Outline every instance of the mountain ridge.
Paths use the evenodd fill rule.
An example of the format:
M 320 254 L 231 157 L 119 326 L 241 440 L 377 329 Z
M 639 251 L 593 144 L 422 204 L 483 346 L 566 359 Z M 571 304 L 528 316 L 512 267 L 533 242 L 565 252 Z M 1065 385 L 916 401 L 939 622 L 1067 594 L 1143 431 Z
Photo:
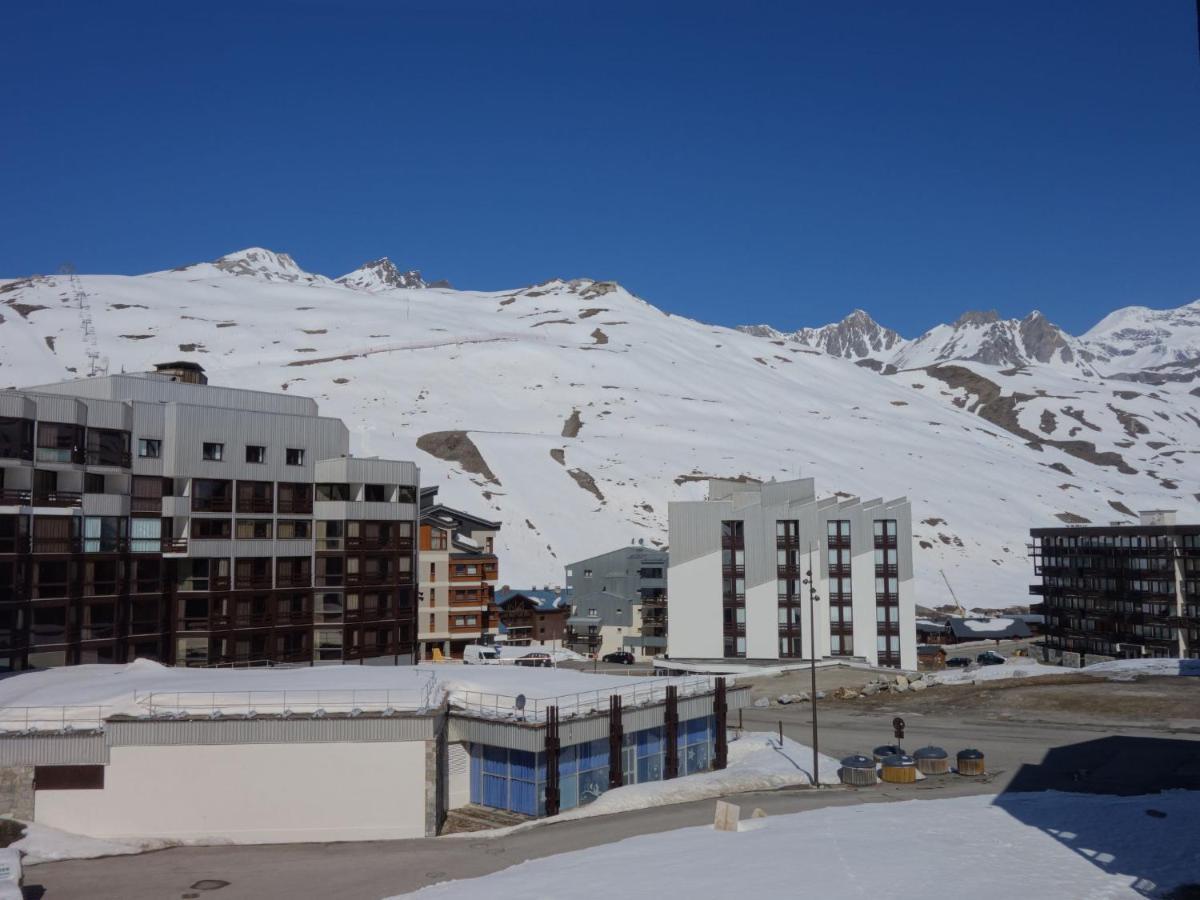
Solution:
M 212 384 L 308 394 L 350 427 L 354 453 L 416 460 L 447 502 L 501 521 L 502 582 L 561 583 L 563 564 L 636 540 L 665 542 L 668 502 L 702 497 L 706 477 L 816 478 L 820 496 L 910 497 L 919 601 L 935 607 L 946 598 L 942 570 L 970 607 L 1027 602 L 1031 571 L 1023 549 L 1030 527 L 1065 522 L 1129 522 L 1136 509 L 1177 508 L 1183 518 L 1200 514 L 1196 483 L 1200 402 L 1189 380 L 1150 385 L 1108 380 L 1089 367 L 1033 358 L 1021 367 L 937 358 L 902 372 L 868 357 L 850 360 L 779 337 L 760 337 L 666 313 L 611 281 L 565 278 L 495 292 L 391 286 L 365 291 L 303 270 L 289 257 L 254 247 L 211 262 L 141 276 L 79 275 L 100 351 L 113 371 L 144 371 L 167 359 L 189 359 L 206 367 Z M 88 372 L 88 345 L 67 275 L 0 282 L 0 386 L 43 384 Z M 1159 345 L 1179 345 L 1166 331 L 1190 327 L 1191 313 L 1151 323 Z M 1117 346 L 1143 320 L 1134 313 L 1110 322 L 1106 340 Z M 973 354 L 982 344 L 967 345 L 994 323 L 961 326 L 959 348 Z M 1167 374 L 1183 379 L 1198 373 L 1173 362 Z M 874 322 L 864 312 L 853 323 L 862 333 Z

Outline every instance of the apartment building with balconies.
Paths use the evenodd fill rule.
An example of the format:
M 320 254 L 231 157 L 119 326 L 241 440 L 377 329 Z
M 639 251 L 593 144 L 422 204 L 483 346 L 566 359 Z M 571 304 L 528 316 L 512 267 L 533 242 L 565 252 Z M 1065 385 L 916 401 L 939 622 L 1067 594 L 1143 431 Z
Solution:
M 501 524 L 437 502 L 437 487 L 421 490 L 418 634 L 420 659 L 433 659 L 435 650 L 445 658 L 461 658 L 466 645 L 494 643 L 500 631 L 500 612 L 495 602 L 495 591 L 499 576 L 498 563 L 494 545 Z
M 1114 658 L 1166 657 L 1200 658 L 1200 524 L 1178 524 L 1174 510 L 1141 511 L 1138 525 L 1048 527 L 1031 529 L 1030 552 L 1040 584 L 1030 585 L 1030 593 L 1042 598 L 1032 611 L 1044 613 L 1043 652 L 1047 658 L 1077 666 Z
M 415 542 L 419 473 L 413 462 L 350 458 L 348 429 L 339 419 L 320 416 L 311 398 L 208 385 L 198 365 L 166 364 L 153 373 L 108 376 L 0 392 L 0 670 L 149 658 L 180 665 L 229 665 L 283 662 L 412 662 L 415 637 Z
M 603 655 L 622 649 L 643 656 L 655 656 L 666 649 L 666 576 L 669 556 L 666 551 L 639 543 L 632 544 L 570 564 L 565 569 L 571 612 L 566 621 L 565 642 L 568 648 L 586 655 Z
M 813 478 L 761 483 L 710 479 L 708 500 L 669 503 L 670 564 L 667 583 L 673 612 L 667 642 L 670 659 L 776 661 L 811 659 L 814 636 L 816 657 L 858 658 L 882 666 L 916 669 L 915 608 L 912 574 L 911 510 L 907 499 L 864 501 L 843 495 L 817 500 Z

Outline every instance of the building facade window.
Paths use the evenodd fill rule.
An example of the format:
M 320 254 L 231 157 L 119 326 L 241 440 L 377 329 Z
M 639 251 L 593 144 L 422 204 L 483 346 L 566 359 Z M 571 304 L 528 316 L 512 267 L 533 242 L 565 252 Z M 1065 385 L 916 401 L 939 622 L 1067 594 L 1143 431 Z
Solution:
M 745 562 L 745 522 L 738 520 L 728 520 L 721 523 L 722 570 L 722 601 L 723 655 L 727 658 L 744 658 L 746 653 Z
M 247 445 L 245 449 L 245 462 L 253 464 L 264 464 L 266 461 L 266 447 L 259 445 Z
M 297 448 L 286 448 L 285 463 L 290 466 L 302 466 L 304 463 L 305 450 Z
M 900 639 L 897 520 L 874 520 L 874 545 L 877 652 L 878 664 L 896 667 L 900 666 Z
M 777 520 L 776 525 L 777 596 L 779 608 L 779 654 L 781 658 L 801 658 L 804 652 L 802 628 L 803 618 L 801 604 L 803 575 L 799 555 L 799 520 Z
M 215 442 L 203 442 L 202 447 L 202 458 L 207 461 L 223 461 L 224 455 L 224 444 Z
M 138 458 L 157 459 L 161 457 L 161 440 L 157 439 L 143 438 L 138 440 Z
M 847 520 L 829 520 L 827 524 L 827 551 L 830 631 L 830 651 L 832 656 L 850 656 L 854 654 L 852 617 L 853 593 L 851 571 L 851 522 Z

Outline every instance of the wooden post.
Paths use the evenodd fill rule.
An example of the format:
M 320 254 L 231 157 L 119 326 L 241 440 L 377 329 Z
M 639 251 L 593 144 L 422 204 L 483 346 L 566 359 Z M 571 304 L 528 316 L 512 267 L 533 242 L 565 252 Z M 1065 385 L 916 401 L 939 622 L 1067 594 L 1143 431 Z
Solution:
M 677 686 L 671 685 L 666 687 L 666 702 L 664 714 L 665 737 L 664 781 L 678 777 L 678 709 Z
M 547 719 L 545 741 L 546 765 L 545 800 L 545 812 L 547 816 L 557 815 L 560 810 L 559 764 L 559 752 L 560 748 L 558 722 L 558 710 L 556 706 L 550 706 L 547 710 Z
M 714 759 L 713 768 L 718 771 L 726 768 L 727 760 L 726 720 L 727 714 L 727 699 L 726 682 L 723 677 L 717 677 L 716 682 L 716 688 L 714 696 L 714 709 L 716 733 L 714 743 Z
M 621 697 L 614 693 L 610 698 L 609 723 L 609 789 L 623 786 L 623 760 L 622 753 L 623 735 L 622 704 Z

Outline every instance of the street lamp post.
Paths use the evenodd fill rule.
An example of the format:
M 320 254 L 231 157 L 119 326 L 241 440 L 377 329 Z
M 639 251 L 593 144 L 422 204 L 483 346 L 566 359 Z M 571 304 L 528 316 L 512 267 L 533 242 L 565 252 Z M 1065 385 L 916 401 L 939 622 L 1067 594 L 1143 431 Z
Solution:
M 815 621 L 815 608 L 820 596 L 815 587 L 812 568 L 813 554 L 813 546 L 810 541 L 809 552 L 809 564 L 803 582 L 808 588 L 810 604 L 810 662 L 811 684 L 810 703 L 812 714 L 813 786 L 818 788 L 819 782 L 818 721 L 817 712 L 816 638 Z

